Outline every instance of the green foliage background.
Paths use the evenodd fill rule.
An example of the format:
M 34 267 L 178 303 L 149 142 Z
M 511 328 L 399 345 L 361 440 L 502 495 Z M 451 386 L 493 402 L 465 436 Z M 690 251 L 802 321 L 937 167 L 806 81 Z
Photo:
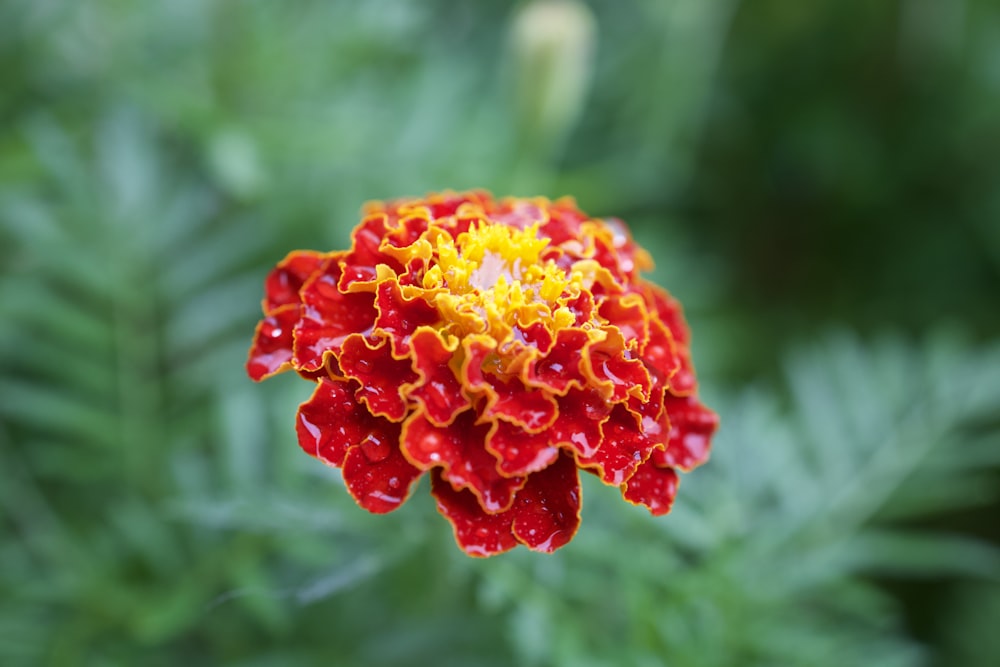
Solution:
M 990 1 L 595 0 L 562 8 L 578 20 L 533 26 L 562 44 L 592 45 L 565 61 L 519 42 L 524 3 L 380 0 L 361 2 L 10 0 L 0 6 L 0 663 L 7 665 L 818 665 L 1000 665 L 1000 187 L 1000 7 Z M 252 385 L 242 371 L 266 270 L 292 248 L 343 248 L 363 200 L 468 186 L 521 195 L 574 195 L 588 213 L 624 217 L 658 261 L 655 277 L 687 305 L 704 397 L 724 421 L 711 463 L 685 479 L 674 513 L 658 520 L 620 501 L 615 490 L 586 484 L 583 526 L 574 542 L 550 557 L 518 551 L 483 562 L 463 556 L 423 487 L 394 515 L 373 518 L 353 505 L 334 472 L 303 456 L 294 442 L 293 413 L 309 388 L 292 376 Z

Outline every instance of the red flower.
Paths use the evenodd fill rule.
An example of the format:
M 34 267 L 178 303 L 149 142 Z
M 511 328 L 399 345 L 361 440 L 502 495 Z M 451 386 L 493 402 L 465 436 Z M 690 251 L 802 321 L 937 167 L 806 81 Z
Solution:
M 653 265 L 647 253 L 635 245 L 622 221 L 590 219 L 568 199 L 494 199 L 484 191 L 369 204 L 346 252 L 292 251 L 266 278 L 263 310 L 246 367 L 254 381 L 291 368 L 315 384 L 314 395 L 299 408 L 297 434 L 304 451 L 341 470 L 348 490 L 362 507 L 377 514 L 392 511 L 405 501 L 416 478 L 428 471 L 439 510 L 453 525 L 458 544 L 470 555 L 489 556 L 523 544 L 537 551 L 552 551 L 569 542 L 579 526 L 580 468 L 621 489 L 624 498 L 659 515 L 671 510 L 679 474 L 705 462 L 718 418 L 697 400 L 687 330 L 677 301 L 638 274 Z

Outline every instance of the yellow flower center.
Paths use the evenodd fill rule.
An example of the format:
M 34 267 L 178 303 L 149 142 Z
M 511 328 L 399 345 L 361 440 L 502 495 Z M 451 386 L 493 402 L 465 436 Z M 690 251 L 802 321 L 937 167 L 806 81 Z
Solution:
M 540 320 L 553 332 L 574 323 L 574 313 L 564 305 L 592 282 L 593 271 L 588 260 L 577 262 L 568 274 L 551 260 L 541 260 L 542 251 L 550 244 L 549 238 L 538 238 L 538 224 L 520 230 L 504 225 L 481 222 L 455 238 L 442 231 L 430 239 L 436 260 L 423 275 L 423 288 L 435 293 L 434 302 L 446 320 L 452 324 L 458 336 L 476 333 L 487 334 L 502 345 L 514 339 L 514 325 L 527 326 Z

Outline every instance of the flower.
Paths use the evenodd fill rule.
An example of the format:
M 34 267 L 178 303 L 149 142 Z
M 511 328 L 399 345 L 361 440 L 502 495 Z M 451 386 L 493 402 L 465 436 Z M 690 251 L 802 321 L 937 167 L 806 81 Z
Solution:
M 580 523 L 579 470 L 597 475 L 604 483 L 619 487 L 625 499 L 659 516 L 670 511 L 681 472 L 705 462 L 718 417 L 699 402 L 689 351 L 689 334 L 678 303 L 666 292 L 639 276 L 653 264 L 619 220 L 589 218 L 569 199 L 496 199 L 477 191 L 369 204 L 347 251 L 289 253 L 266 278 L 263 311 L 248 357 L 247 372 L 256 381 L 292 368 L 315 385 L 312 397 L 300 406 L 296 425 L 299 444 L 309 454 L 341 470 L 346 487 L 358 504 L 373 513 L 391 512 L 406 500 L 417 478 L 428 472 L 439 511 L 451 522 L 459 546 L 472 556 L 489 556 L 522 545 L 548 553 L 568 543 Z

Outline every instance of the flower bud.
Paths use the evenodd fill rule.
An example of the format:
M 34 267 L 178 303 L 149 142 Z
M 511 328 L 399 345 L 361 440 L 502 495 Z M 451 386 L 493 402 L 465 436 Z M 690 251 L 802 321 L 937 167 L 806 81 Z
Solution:
M 592 64 L 595 38 L 595 20 L 587 6 L 576 0 L 537 0 L 516 11 L 511 32 L 511 44 L 518 123 L 526 143 L 544 151 L 556 147 L 575 124 L 581 112 L 593 72 Z

